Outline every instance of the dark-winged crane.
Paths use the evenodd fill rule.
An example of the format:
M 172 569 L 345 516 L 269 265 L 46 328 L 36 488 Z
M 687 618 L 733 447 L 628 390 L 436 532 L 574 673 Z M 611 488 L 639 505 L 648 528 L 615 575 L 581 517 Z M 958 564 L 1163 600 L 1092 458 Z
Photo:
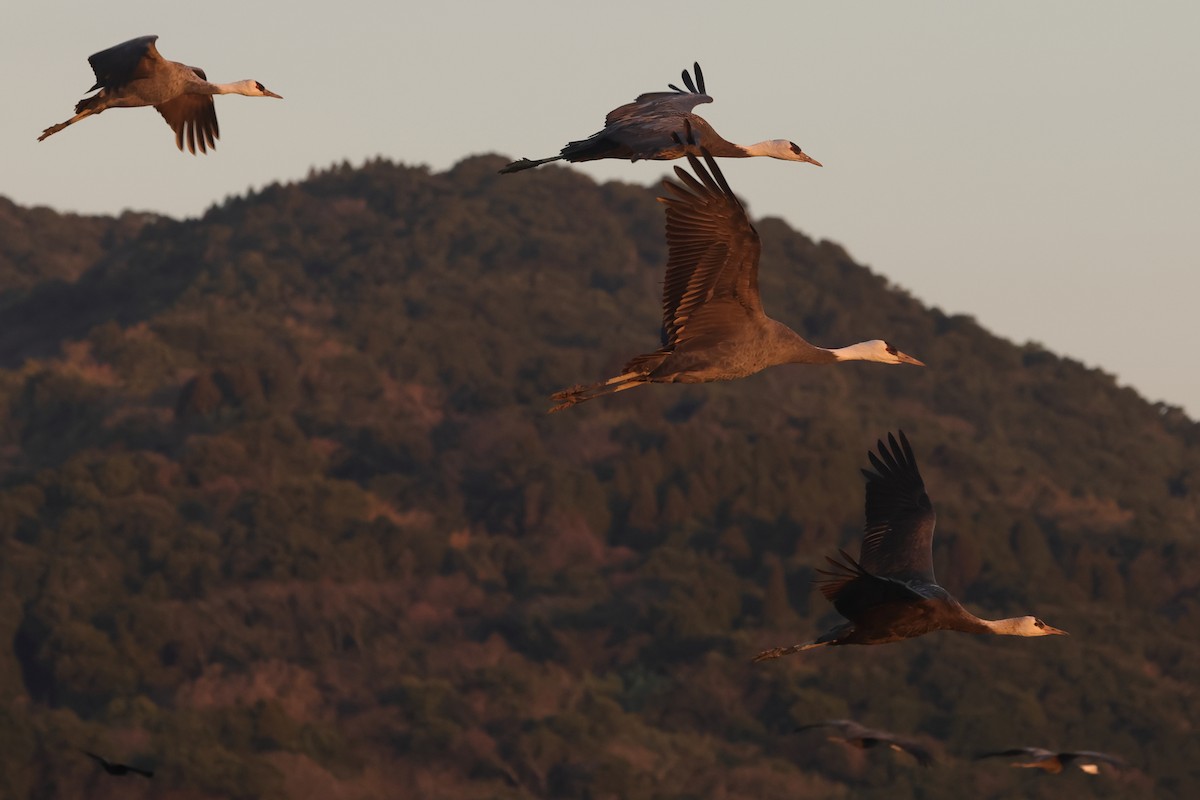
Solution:
M 204 153 L 215 145 L 219 130 L 212 97 L 218 94 L 239 94 L 244 96 L 282 98 L 253 79 L 226 84 L 210 83 L 202 69 L 163 59 L 155 47 L 157 37 L 151 35 L 130 40 L 94 54 L 88 59 L 97 80 L 89 91 L 100 89 L 98 93 L 79 102 L 71 119 L 48 128 L 38 137 L 38 142 L 89 116 L 101 113 L 108 108 L 154 106 L 174 131 L 178 149 L 183 150 L 185 143 L 190 153 Z
M 84 750 L 83 753 L 98 763 L 101 768 L 108 774 L 116 776 L 124 776 L 132 774 L 140 775 L 147 778 L 152 778 L 154 774 L 153 771 L 140 768 L 120 763 L 112 762 L 103 757 L 88 751 Z
M 605 128 L 586 139 L 570 142 L 556 156 L 535 160 L 525 158 L 512 162 L 502 169 L 501 173 L 517 172 L 555 161 L 579 162 L 603 159 L 652 160 L 675 160 L 688 153 L 699 155 L 699 148 L 705 148 L 713 156 L 735 158 L 761 156 L 822 165 L 802 151 L 794 142 L 778 139 L 743 146 L 726 141 L 701 117 L 691 112 L 695 106 L 714 101 L 706 94 L 703 74 L 697 62 L 694 66 L 695 83 L 685 69 L 682 74 L 686 90 L 669 83 L 670 92 L 643 93 L 632 102 L 610 111 L 605 120 Z M 685 145 L 672 135 L 684 129 L 688 123 L 697 136 L 695 145 Z
M 909 753 L 921 766 L 928 767 L 933 763 L 934 759 L 932 751 L 915 739 L 898 735 L 887 731 L 869 728 L 849 719 L 832 719 L 817 723 L 803 725 L 796 728 L 797 732 L 814 729 L 833 729 L 828 739 L 861 749 L 869 749 L 882 744 L 895 751 Z
M 692 383 L 739 379 L 778 364 L 830 364 L 855 360 L 922 365 L 921 361 L 878 339 L 833 349 L 814 346 L 786 326 L 766 316 L 759 297 L 758 272 L 761 244 L 756 230 L 709 152 L 701 147 L 707 170 L 691 152 L 686 156 L 696 178 L 678 166 L 674 168 L 680 182 L 663 181 L 671 196 L 657 198 L 665 205 L 668 254 L 663 290 L 662 348 L 634 358 L 625 365 L 622 374 L 602 382 L 565 389 L 553 395 L 553 413 L 593 398 L 650 383 Z
M 1021 747 L 995 752 L 982 753 L 976 756 L 976 760 L 995 757 L 1021 758 L 1010 765 L 1016 767 L 1040 769 L 1049 774 L 1059 774 L 1072 763 L 1085 773 L 1092 775 L 1100 774 L 1100 764 L 1107 764 L 1118 769 L 1125 769 L 1128 765 L 1124 760 L 1116 756 L 1096 751 L 1053 751 L 1035 747 Z
M 982 619 L 968 612 L 954 597 L 937 583 L 933 572 L 932 545 L 936 516 L 907 438 L 901 430 L 898 440 L 889 432 L 887 445 L 877 441 L 878 456 L 867 451 L 873 470 L 861 470 L 866 478 L 866 524 L 858 561 L 840 550 L 843 561 L 827 558 L 834 570 L 817 570 L 826 577 L 819 581 L 822 593 L 849 622 L 833 628 L 814 641 L 762 651 L 753 661 L 767 660 L 818 647 L 846 645 L 878 645 L 915 637 L 939 630 L 1032 637 L 1066 633 L 1032 616 L 995 620 Z

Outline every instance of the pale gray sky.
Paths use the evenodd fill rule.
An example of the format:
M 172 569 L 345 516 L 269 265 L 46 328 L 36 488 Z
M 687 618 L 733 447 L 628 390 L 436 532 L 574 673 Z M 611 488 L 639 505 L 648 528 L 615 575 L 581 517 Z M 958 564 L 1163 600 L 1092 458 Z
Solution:
M 790 138 L 826 165 L 824 169 L 766 159 L 725 162 L 727 177 L 755 215 L 779 215 L 807 234 L 840 242 L 856 257 L 929 304 L 974 316 L 989 329 L 1020 342 L 1032 340 L 1112 373 L 1153 400 L 1166 400 L 1200 417 L 1198 326 L 1200 205 L 1200 2 L 1037 2 L 775 3 L 687 2 L 360 2 L 115 2 L 104 5 L 47 1 L 10 3 L 0 35 L 0 71 L 6 82 L 0 125 L 0 192 L 19 203 L 87 213 L 117 213 L 128 208 L 194 217 L 215 201 L 268 183 L 302 179 L 311 168 L 379 155 L 440 170 L 475 152 L 541 157 L 600 128 L 605 112 L 645 91 L 660 90 L 698 59 L 715 102 L 698 110 L 730 141 Z M 85 57 L 125 39 L 156 32 L 164 57 L 203 67 L 215 82 L 257 79 L 287 99 L 217 98 L 222 133 L 217 152 L 197 158 L 177 152 L 167 125 L 151 110 L 114 110 L 37 143 L 42 128 L 66 119 L 93 79 Z M 605 162 L 579 167 L 594 177 L 649 185 L 669 164 Z

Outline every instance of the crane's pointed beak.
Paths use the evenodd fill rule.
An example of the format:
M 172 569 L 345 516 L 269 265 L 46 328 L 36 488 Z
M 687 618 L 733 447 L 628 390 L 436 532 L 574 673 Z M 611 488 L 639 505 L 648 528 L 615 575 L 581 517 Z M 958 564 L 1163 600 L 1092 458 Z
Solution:
M 923 362 L 916 358 L 899 351 L 898 350 L 895 354 L 902 364 L 903 363 L 919 366 L 926 366 Z
M 1055 628 L 1049 625 L 1045 625 L 1045 630 L 1047 634 L 1060 635 L 1069 636 L 1069 633 L 1063 630 Z
M 282 96 L 264 88 L 263 90 L 265 96 L 274 98 L 279 99 L 283 99 Z
M 823 164 L 804 153 L 802 151 L 799 155 L 801 156 L 800 161 L 809 163 L 822 168 Z

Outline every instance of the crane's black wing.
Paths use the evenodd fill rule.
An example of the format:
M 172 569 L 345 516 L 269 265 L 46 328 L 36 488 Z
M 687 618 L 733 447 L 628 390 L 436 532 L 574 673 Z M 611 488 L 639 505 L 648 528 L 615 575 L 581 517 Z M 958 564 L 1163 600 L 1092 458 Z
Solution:
M 1007 757 L 1028 756 L 1037 759 L 1042 759 L 1052 757 L 1055 755 L 1052 751 L 1034 747 L 1019 747 L 1005 750 L 979 753 L 974 756 L 976 760 L 993 757 Z
M 853 720 L 847 719 L 832 719 L 821 722 L 799 726 L 795 730 L 800 731 L 818 728 L 834 728 L 842 740 L 849 742 L 861 742 L 863 747 L 868 748 L 881 744 L 909 753 L 922 766 L 929 766 L 934 760 L 932 751 L 916 740 L 895 734 L 889 731 L 868 728 Z
M 215 149 L 216 140 L 219 136 L 219 128 L 212 96 L 199 94 L 181 94 L 171 100 L 156 106 L 156 109 L 175 132 L 177 147 L 182 151 L 185 145 L 193 155 L 199 147 L 200 153 L 206 153 L 209 148 Z M 201 68 L 189 67 L 203 80 L 207 80 L 206 75 Z
M 149 35 L 129 40 L 94 54 L 88 59 L 96 78 L 96 83 L 89 91 L 102 88 L 113 89 L 123 85 L 138 77 L 143 77 L 153 68 L 148 62 L 163 61 L 154 44 L 159 36 Z
M 859 561 L 864 570 L 879 576 L 936 583 L 932 558 L 932 546 L 936 517 L 932 503 L 925 489 L 914 454 L 904 433 L 899 431 L 899 441 L 889 432 L 887 446 L 881 441 L 877 442 L 878 454 L 867 452 L 875 471 L 861 470 L 867 480 L 865 495 L 866 522 Z
M 817 568 L 816 572 L 823 576 L 815 581 L 823 595 L 832 603 L 837 611 L 851 621 L 859 620 L 868 610 L 881 606 L 923 602 L 930 599 L 910 585 L 900 580 L 871 574 L 843 550 L 840 552 L 843 562 L 827 556 L 827 561 L 834 567 L 831 571 Z
M 688 90 L 681 89 L 673 84 L 669 84 L 670 92 L 653 92 L 640 94 L 634 101 L 610 111 L 605 120 L 605 127 L 620 126 L 628 133 L 644 127 L 646 135 L 654 134 L 663 137 L 668 137 L 680 128 L 680 118 L 690 113 L 696 105 L 712 102 L 713 98 L 705 93 L 703 75 L 697 62 L 694 66 L 697 80 L 693 82 L 687 70 L 682 71 L 683 81 Z
M 147 770 L 132 766 L 120 763 L 112 762 L 96 754 L 86 750 L 82 750 L 82 752 L 94 760 L 109 774 L 119 776 L 127 775 L 131 773 L 140 775 L 148 778 L 152 778 L 154 774 L 152 770 Z
M 921 767 L 930 767 L 935 760 L 933 752 L 922 743 L 914 739 L 882 732 L 886 735 L 878 738 L 893 749 L 905 752 L 912 756 Z
M 666 206 L 666 231 L 668 258 L 664 279 L 662 336 L 664 348 L 687 343 L 701 347 L 726 341 L 763 313 L 758 288 L 758 265 L 761 249 L 760 240 L 744 209 L 730 188 L 712 156 L 703 149 L 704 165 L 690 153 L 687 157 L 695 177 L 677 165 L 674 170 L 680 182 L 665 180 L 664 186 L 672 196 L 657 198 Z
M 797 726 L 794 730 L 797 732 L 820 728 L 836 728 L 840 735 L 848 737 L 873 733 L 873 731 L 850 719 L 831 719 L 820 722 Z
M 685 68 L 681 74 L 682 80 L 687 88 L 686 92 L 673 84 L 668 84 L 668 87 L 678 93 L 685 93 L 706 94 L 704 79 L 703 74 L 698 62 L 694 62 L 694 68 L 696 79 L 693 83 L 692 77 Z
M 1095 762 L 1097 761 L 1107 763 L 1117 767 L 1124 768 L 1128 766 L 1127 762 L 1122 758 L 1106 753 L 1094 751 L 1070 751 L 1057 754 L 1064 763 L 1075 761 Z

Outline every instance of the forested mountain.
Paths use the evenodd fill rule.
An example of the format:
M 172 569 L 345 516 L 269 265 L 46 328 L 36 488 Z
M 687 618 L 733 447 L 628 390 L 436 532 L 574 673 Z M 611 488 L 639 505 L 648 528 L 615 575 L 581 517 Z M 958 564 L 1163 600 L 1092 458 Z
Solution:
M 1196 744 L 1200 675 L 1200 428 L 1176 409 L 1150 404 L 1097 369 L 992 336 L 969 318 L 932 311 L 828 242 L 814 242 L 775 219 L 761 220 L 765 310 L 821 345 L 883 337 L 929 364 L 926 370 L 866 364 L 778 368 L 734 384 L 647 387 L 546 416 L 551 391 L 615 374 L 627 357 L 656 347 L 664 241 L 654 188 L 595 183 L 566 168 L 499 177 L 503 157 L 474 157 L 441 174 L 384 162 L 340 167 L 214 207 L 199 220 L 80 218 L 0 204 L 0 797 L 11 798 L 327 798 L 1198 797 Z M 881 647 L 829 649 L 751 665 L 759 649 L 809 639 L 839 618 L 810 582 L 839 545 L 858 552 L 866 449 L 897 427 L 909 434 L 940 517 L 934 557 L 942 583 L 982 617 L 1035 614 L 1073 635 L 1036 640 L 943 634 Z M 1020 745 L 1113 751 L 1135 766 L 1122 776 L 1038 775 L 970 755 Z M 933 743 L 941 760 L 928 770 L 891 751 L 851 751 L 793 728 L 832 717 L 850 717 Z M 136 782 L 100 774 L 79 748 L 156 771 Z

